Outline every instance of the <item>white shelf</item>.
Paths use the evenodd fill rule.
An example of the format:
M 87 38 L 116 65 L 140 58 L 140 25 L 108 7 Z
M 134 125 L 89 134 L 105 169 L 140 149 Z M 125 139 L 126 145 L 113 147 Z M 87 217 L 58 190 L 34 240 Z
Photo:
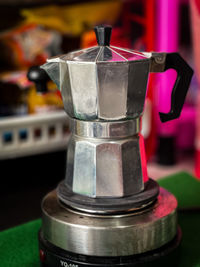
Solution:
M 21 117 L 12 117 L 0 119 L 0 159 L 6 159 L 19 157 L 32 155 L 42 153 L 55 151 L 62 150 L 66 149 L 70 134 L 69 133 L 69 121 L 67 116 L 64 111 L 57 111 L 45 114 L 41 114 L 29 115 Z

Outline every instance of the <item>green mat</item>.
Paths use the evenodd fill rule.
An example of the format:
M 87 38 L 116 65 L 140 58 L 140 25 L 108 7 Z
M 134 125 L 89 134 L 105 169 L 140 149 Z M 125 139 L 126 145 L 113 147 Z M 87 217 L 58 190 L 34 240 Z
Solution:
M 179 212 L 178 213 L 178 221 L 182 231 L 182 242 L 179 250 L 180 258 L 178 267 L 200 267 L 200 181 L 194 178 L 190 175 L 184 172 L 182 172 L 175 175 L 167 177 L 163 179 L 159 180 L 159 184 L 175 195 L 178 201 Z
M 200 213 L 198 209 L 200 206 L 200 182 L 198 181 L 188 174 L 183 172 L 175 175 L 164 178 L 159 181 L 159 184 L 171 192 L 177 197 L 181 210 L 179 213 L 179 223 L 182 229 L 183 237 L 180 249 L 180 258 L 178 266 L 170 265 L 176 267 L 200 267 Z M 37 238 L 38 231 L 41 224 L 41 220 L 36 220 L 2 232 L 0 234 L 0 267 L 39 267 L 39 260 Z M 192 206 L 192 210 L 188 209 Z
M 200 208 L 200 180 L 197 180 L 187 173 L 183 172 L 179 172 L 181 173 L 164 178 L 163 178 L 158 181 L 160 185 L 161 186 L 165 188 L 173 194 L 175 195 L 178 201 L 179 208 L 183 209 L 185 208 L 198 207 Z
M 36 220 L 10 229 L 0 233 L 0 266 L 3 267 L 25 267 L 23 266 L 30 267 L 34 267 L 39 266 L 39 256 L 37 238 L 39 228 L 41 224 L 41 220 Z

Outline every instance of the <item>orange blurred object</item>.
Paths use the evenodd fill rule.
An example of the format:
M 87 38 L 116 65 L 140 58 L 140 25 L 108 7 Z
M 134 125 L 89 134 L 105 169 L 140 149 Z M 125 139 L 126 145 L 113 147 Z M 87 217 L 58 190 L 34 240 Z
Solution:
M 26 25 L 23 25 L 0 34 L 0 43 L 1 51 L 0 57 L 1 61 L 5 63 L 5 67 L 19 68 L 18 69 L 22 68 L 26 68 L 32 65 L 40 65 L 44 63 L 47 58 L 51 56 L 52 45 L 54 50 L 57 49 L 59 50 L 59 41 L 58 41 L 60 37 L 58 33 L 54 31 L 44 29 L 39 26 L 35 24 L 30 24 Z
M 124 35 L 124 34 L 121 28 L 113 28 L 112 31 L 111 43 L 112 45 L 126 48 L 130 48 L 131 46 L 130 35 L 128 36 Z M 87 48 L 92 46 L 96 46 L 97 45 L 96 38 L 95 34 L 93 30 L 89 31 L 88 31 L 82 34 L 81 39 L 81 48 Z

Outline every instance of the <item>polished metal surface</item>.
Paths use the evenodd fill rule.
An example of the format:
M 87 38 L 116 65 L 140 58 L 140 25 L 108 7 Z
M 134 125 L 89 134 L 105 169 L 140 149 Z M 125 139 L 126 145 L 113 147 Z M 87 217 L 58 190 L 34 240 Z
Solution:
M 152 58 L 151 63 L 150 72 L 163 72 L 165 71 L 166 57 L 167 53 L 150 53 L 152 54 Z
M 70 119 L 70 129 L 73 134 L 84 137 L 93 138 L 122 138 L 126 137 L 125 138 L 138 134 L 140 130 L 140 119 L 138 118 L 132 120 L 118 121 L 119 122 L 111 121 L 84 121 L 75 119 L 71 118 L 73 119 Z
M 172 194 L 161 188 L 157 203 L 152 207 L 142 212 L 133 213 L 132 215 L 123 217 L 115 216 L 88 216 L 84 213 L 80 214 L 66 209 L 58 204 L 58 200 L 55 191 L 52 192 L 47 195 L 42 203 L 43 217 L 42 231 L 45 239 L 52 243 L 54 245 L 65 250 L 76 253 L 93 256 L 127 256 L 146 252 L 160 247 L 172 240 L 175 236 L 177 231 L 177 213 L 176 215 L 177 202 L 175 198 Z
M 129 64 L 125 62 L 117 62 L 119 63 L 107 62 L 106 65 L 103 61 L 97 64 L 97 73 L 96 73 L 98 84 L 98 97 L 97 101 L 98 107 L 98 118 L 106 120 L 117 120 L 126 118 L 127 108 L 128 83 L 129 69 Z M 138 90 L 132 83 L 132 90 Z
M 96 120 L 100 119 L 105 120 L 116 120 L 130 118 L 136 118 L 142 115 L 146 93 L 146 89 L 148 78 L 150 62 L 149 60 L 128 62 L 98 62 L 83 62 L 69 61 L 63 62 L 59 57 L 56 61 L 55 57 L 53 60 L 49 60 L 43 67 L 47 72 L 51 78 L 57 85 L 60 89 L 63 97 L 65 110 L 70 117 L 72 117 L 83 120 Z M 70 102 L 70 106 L 66 104 Z
M 150 63 L 151 54 L 132 51 L 114 47 L 98 47 L 100 46 L 74 52 L 55 58 L 50 59 L 43 67 L 60 88 L 62 95 L 65 108 L 72 121 L 71 128 L 73 135 L 68 145 L 67 166 L 65 184 L 74 192 L 78 194 L 94 198 L 99 197 L 122 197 L 140 193 L 144 188 L 145 171 L 144 160 L 144 155 L 142 159 L 141 147 L 140 122 L 140 117 L 143 113 Z
M 151 53 L 141 52 L 129 49 L 122 48 L 114 46 L 110 45 L 112 46 L 96 46 L 72 52 L 67 54 L 60 57 L 61 59 L 66 61 L 85 62 L 110 62 L 129 61 L 139 61 L 148 59 L 151 57 Z
M 43 201 L 42 206 L 43 216 L 42 233 L 45 239 L 59 248 L 75 253 L 92 256 L 128 256 L 147 252 L 161 247 L 169 242 L 175 237 L 177 230 L 177 201 L 173 195 L 161 188 L 160 193 L 158 186 L 152 186 L 152 181 L 148 180 L 143 138 L 140 133 L 141 129 L 140 120 L 143 113 L 147 89 L 149 72 L 165 71 L 166 54 L 142 53 L 109 45 L 110 36 L 106 36 L 105 32 L 111 32 L 110 27 L 100 27 L 97 31 L 101 35 L 97 35 L 98 46 L 77 51 L 49 59 L 42 67 L 46 70 L 50 77 L 57 85 L 61 92 L 66 113 L 70 116 L 72 135 L 68 147 L 66 176 L 64 181 L 60 183 L 56 191 L 49 193 Z
M 75 118 L 83 120 L 117 120 L 129 118 L 137 118 L 141 116 L 143 112 L 149 72 L 161 72 L 165 70 L 166 53 L 154 53 L 140 52 L 113 46 L 96 46 L 91 48 L 75 51 L 61 56 L 48 59 L 46 64 L 42 66 L 61 91 L 63 97 L 65 110 L 69 116 Z
M 70 187 L 75 193 L 92 197 L 122 197 L 138 193 L 142 191 L 144 187 L 143 180 L 143 170 L 141 165 L 140 140 L 141 137 L 137 135 L 121 139 L 113 138 L 105 139 L 80 137 L 76 135 L 72 135 L 68 145 L 67 168 L 65 182 L 66 186 Z
M 144 107 L 148 77 L 151 63 L 151 53 L 143 53 L 119 48 L 111 46 L 99 47 L 100 46 L 77 51 L 55 58 L 47 59 L 47 63 L 42 66 L 61 91 L 63 98 L 65 110 L 69 116 L 75 118 L 83 120 L 115 120 L 137 118 L 142 115 Z
M 98 108 L 97 103 L 98 93 L 96 67 L 96 63 L 89 62 L 88 64 L 80 62 L 77 63 L 73 61 L 67 62 L 69 70 L 69 79 L 70 81 L 68 91 L 71 91 L 72 99 L 73 106 L 74 110 L 72 117 L 78 118 L 84 120 L 92 120 L 97 118 Z M 61 87 L 62 89 L 62 84 Z
M 56 190 L 59 201 L 64 205 L 72 208 L 79 211 L 93 214 L 105 214 L 103 215 L 114 214 L 129 213 L 136 210 L 140 210 L 146 208 L 156 201 L 159 194 L 159 185 L 154 180 L 150 179 L 144 183 L 144 190 L 138 194 L 134 194 L 129 196 L 119 197 L 110 197 L 104 198 L 100 197 L 94 198 L 84 195 L 77 194 L 69 187 L 62 181 L 58 185 Z
M 104 45 L 100 45 L 80 50 L 46 60 L 48 62 L 42 66 L 57 85 L 61 91 L 64 104 L 65 110 L 71 119 L 71 124 L 72 136 L 68 146 L 67 165 L 65 184 L 68 187 L 75 193 L 93 198 L 101 197 L 105 198 L 122 197 L 128 196 L 140 193 L 144 188 L 144 184 L 143 180 L 147 180 L 146 160 L 143 146 L 143 138 L 140 133 L 141 128 L 140 123 L 140 119 L 143 113 L 147 89 L 148 77 L 150 71 L 164 70 L 165 66 L 165 54 L 145 53 L 117 47 L 113 46 L 109 46 L 109 42 Z

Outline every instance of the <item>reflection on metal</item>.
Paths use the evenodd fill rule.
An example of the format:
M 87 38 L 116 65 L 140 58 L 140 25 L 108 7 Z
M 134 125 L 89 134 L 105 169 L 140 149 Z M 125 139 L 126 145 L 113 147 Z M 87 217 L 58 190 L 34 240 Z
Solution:
M 146 170 L 144 165 L 145 159 L 141 157 L 140 144 L 141 135 L 139 133 L 141 129 L 140 122 L 140 117 L 143 113 L 146 91 L 152 56 L 152 53 L 142 53 L 112 46 L 97 46 L 86 49 L 73 52 L 56 58 L 49 59 L 46 64 L 42 66 L 53 80 L 59 85 L 62 95 L 66 112 L 71 118 L 71 129 L 73 133 L 69 144 L 65 185 L 69 187 L 75 193 L 92 197 L 122 197 L 138 193 L 143 190 Z
M 69 251 L 80 254 L 94 256 L 124 256 L 133 255 L 146 252 L 161 247 L 170 241 L 175 237 L 177 229 L 177 213 L 176 215 L 177 202 L 174 196 L 162 188 L 156 204 L 143 212 L 132 213 L 132 215 L 123 217 L 115 216 L 87 216 L 87 213 L 78 214 L 59 205 L 58 202 L 55 191 L 49 193 L 42 203 L 43 215 L 43 224 L 42 229 L 44 238 L 56 246 Z
M 72 135 L 69 146 L 67 162 L 67 170 L 65 182 L 66 185 L 71 187 L 73 192 L 93 197 L 121 197 L 137 193 L 138 193 L 144 189 L 143 181 L 143 177 L 141 165 L 139 142 L 140 137 L 136 136 L 120 139 L 112 139 L 84 138 L 86 137 Z
M 55 57 L 47 60 L 47 63 L 42 66 L 60 89 L 62 93 L 66 112 L 71 117 L 84 120 L 95 120 L 99 119 L 108 120 L 116 120 L 129 118 L 136 118 L 142 115 L 147 87 L 148 76 L 150 71 L 161 71 L 164 65 L 159 60 L 162 54 L 157 55 L 150 53 L 143 53 L 115 47 L 113 46 L 99 46 L 73 52 L 59 57 Z M 164 53 L 163 57 L 165 60 Z
M 152 53 L 152 61 L 150 71 L 153 72 L 164 72 L 165 70 L 165 66 L 167 53 Z
M 63 182 L 59 184 L 57 190 L 47 195 L 42 204 L 43 214 L 43 220 L 42 233 L 45 239 L 59 248 L 75 253 L 83 255 L 106 257 L 135 255 L 157 249 L 168 243 L 175 237 L 177 230 L 177 218 L 176 214 L 177 202 L 173 195 L 163 189 L 159 190 L 157 183 L 148 178 L 147 171 L 143 137 L 141 133 L 141 118 L 144 108 L 149 72 L 164 71 L 165 67 L 165 54 L 142 53 L 109 45 L 111 26 L 100 26 L 95 28 L 99 46 L 77 51 L 55 58 L 49 59 L 43 67 L 49 75 L 59 86 L 63 97 L 65 110 L 70 118 L 72 135 L 68 147 L 66 176 Z
M 58 185 L 56 190 L 60 203 L 69 207 L 75 210 L 80 210 L 78 211 L 94 214 L 104 214 L 108 215 L 113 214 L 120 214 L 129 213 L 133 211 L 140 210 L 146 208 L 156 201 L 159 194 L 159 187 L 157 183 L 151 179 L 148 179 L 148 181 L 144 183 L 144 189 L 138 194 L 132 194 L 127 196 L 121 197 L 99 197 L 95 198 L 85 195 L 78 194 L 72 191 L 70 187 L 65 185 L 65 181 L 61 181 Z
M 98 117 L 102 119 L 109 120 L 117 120 L 122 119 L 126 117 L 127 109 L 127 100 L 128 78 L 128 63 L 123 63 L 122 62 L 123 66 L 119 63 L 108 62 L 107 64 L 103 63 L 97 64 L 97 68 L 98 90 Z
M 91 138 L 97 138 L 101 139 L 108 138 L 120 138 L 129 137 L 138 134 L 140 130 L 140 123 L 139 118 L 134 119 L 136 120 L 114 121 L 85 121 L 73 119 L 70 119 L 70 128 L 72 133 L 79 136 Z

